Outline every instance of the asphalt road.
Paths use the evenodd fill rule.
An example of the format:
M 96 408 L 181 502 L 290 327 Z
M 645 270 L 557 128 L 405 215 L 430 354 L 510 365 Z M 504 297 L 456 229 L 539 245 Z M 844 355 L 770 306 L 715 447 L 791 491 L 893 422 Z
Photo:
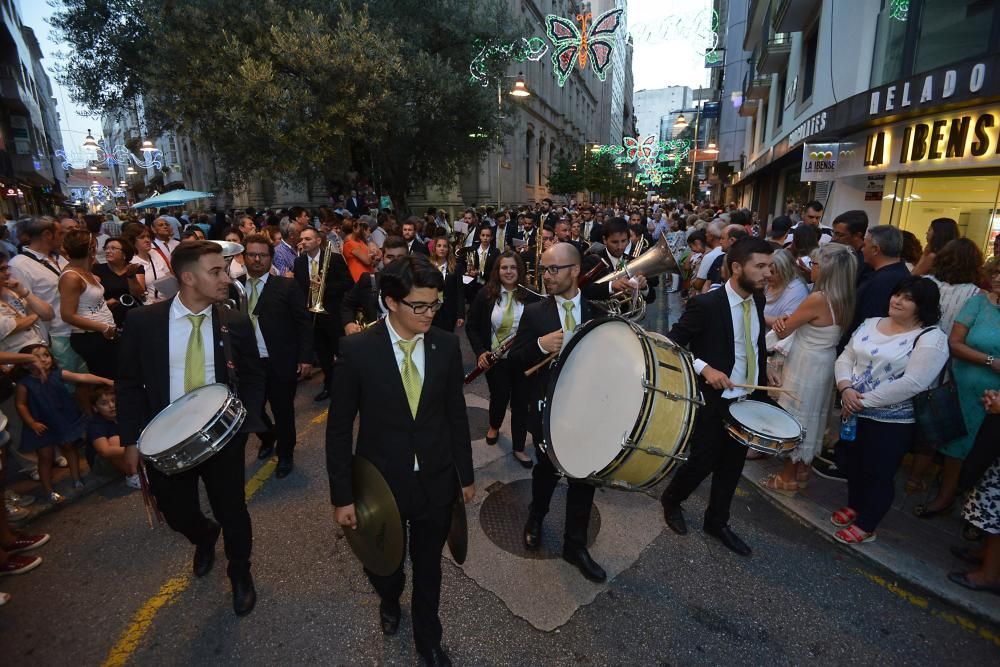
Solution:
M 44 565 L 28 575 L 0 579 L 0 588 L 15 596 L 0 612 L 0 652 L 5 664 L 52 665 L 338 665 L 413 664 L 407 590 L 400 635 L 384 639 L 379 630 L 376 598 L 332 519 L 324 463 L 322 410 L 311 402 L 317 379 L 299 390 L 300 444 L 296 452 L 296 471 L 286 480 L 264 479 L 249 503 L 254 527 L 254 569 L 259 599 L 255 612 L 240 620 L 233 615 L 221 544 L 215 569 L 203 580 L 190 577 L 191 546 L 164 526 L 150 530 L 139 497 L 117 482 L 81 501 L 38 520 L 30 529 L 52 533 L 52 542 L 41 549 Z M 861 664 L 994 665 L 1000 661 L 1000 629 L 966 618 L 939 601 L 922 602 L 921 593 L 894 586 L 893 576 L 853 558 L 786 516 L 745 485 L 735 500 L 732 525 L 755 548 L 752 559 L 739 558 L 700 533 L 704 491 L 688 502 L 689 536 L 679 538 L 665 528 L 631 567 L 610 582 L 609 588 L 554 632 L 541 632 L 510 612 L 503 602 L 446 560 L 442 600 L 444 643 L 457 665 Z M 255 459 L 256 439 L 248 447 L 248 480 L 262 467 Z M 529 576 L 509 581 L 511 587 L 532 587 Z M 486 387 L 479 380 L 470 390 L 481 395 Z

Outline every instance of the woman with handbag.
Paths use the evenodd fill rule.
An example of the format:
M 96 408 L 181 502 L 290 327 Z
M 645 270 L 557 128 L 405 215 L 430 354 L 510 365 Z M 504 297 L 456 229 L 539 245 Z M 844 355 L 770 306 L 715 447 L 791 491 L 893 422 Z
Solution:
M 995 388 L 1000 380 L 1000 285 L 1000 258 L 994 257 L 985 265 L 991 288 L 989 293 L 978 294 L 969 299 L 959 313 L 950 332 L 949 342 L 953 359 L 953 374 L 966 431 L 966 435 L 946 443 L 937 450 L 945 457 L 942 472 L 942 484 L 937 496 L 927 504 L 914 507 L 914 514 L 923 519 L 950 512 L 955 501 L 962 462 L 970 451 L 985 414 L 981 407 L 981 398 L 984 391 Z
M 858 544 L 874 540 L 877 525 L 889 510 L 894 496 L 894 478 L 905 454 L 909 451 L 916 431 L 914 398 L 929 389 L 948 360 L 948 339 L 936 325 L 940 317 L 938 287 L 927 278 L 911 277 L 901 281 L 891 294 L 888 317 L 866 319 L 855 331 L 835 365 L 836 385 L 843 404 L 842 417 L 845 421 L 838 448 L 838 464 L 848 475 L 848 505 L 831 514 L 831 522 L 840 529 L 835 534 L 836 540 L 848 544 Z

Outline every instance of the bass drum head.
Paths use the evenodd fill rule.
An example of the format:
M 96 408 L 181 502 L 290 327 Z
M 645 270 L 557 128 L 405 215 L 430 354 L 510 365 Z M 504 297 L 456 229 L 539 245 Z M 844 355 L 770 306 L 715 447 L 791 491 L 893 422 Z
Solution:
M 229 388 L 225 384 L 217 383 L 200 387 L 184 395 L 159 412 L 141 433 L 138 444 L 140 453 L 147 456 L 156 455 L 185 441 L 210 424 L 226 403 L 230 394 Z
M 549 385 L 544 417 L 545 433 L 548 453 L 556 467 L 572 478 L 586 478 L 608 466 L 621 453 L 623 437 L 630 435 L 637 422 L 643 405 L 644 391 L 641 380 L 646 372 L 646 361 L 642 344 L 629 323 L 619 319 L 603 319 L 590 322 L 576 332 L 563 352 Z
M 792 440 L 801 437 L 802 431 L 800 424 L 789 414 L 782 409 L 763 402 L 753 400 L 737 401 L 729 406 L 729 413 L 735 421 L 755 434 L 779 440 Z

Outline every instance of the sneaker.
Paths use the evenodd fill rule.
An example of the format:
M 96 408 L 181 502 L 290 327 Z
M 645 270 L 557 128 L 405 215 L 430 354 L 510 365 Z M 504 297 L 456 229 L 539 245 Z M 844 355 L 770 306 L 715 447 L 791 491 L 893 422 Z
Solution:
M 58 493 L 53 491 L 48 495 L 49 501 L 53 504 L 60 504 L 65 501 L 65 497 Z
M 26 519 L 31 513 L 26 509 L 7 502 L 5 504 L 5 508 L 7 520 L 15 522 Z
M 38 567 L 42 561 L 41 556 L 11 555 L 3 565 L 0 565 L 0 575 L 10 575 L 23 574 Z
M 65 456 L 60 455 L 55 458 L 54 462 L 57 467 L 62 468 L 68 468 L 68 462 Z
M 33 535 L 18 535 L 12 545 L 5 549 L 10 555 L 26 552 L 38 548 L 42 546 L 50 541 L 50 534 L 42 534 Z
M 37 468 L 33 468 L 29 474 L 30 478 L 34 481 L 40 481 L 40 476 Z
M 36 499 L 34 496 L 26 494 L 23 495 L 15 493 L 12 489 L 5 492 L 5 502 L 21 507 L 26 507 L 31 505 Z
M 847 482 L 847 476 L 844 472 L 840 470 L 834 462 L 824 458 L 818 457 L 813 460 L 812 467 L 813 471 L 819 476 L 825 479 L 843 482 Z
M 134 474 L 132 475 L 126 475 L 125 480 L 126 486 L 133 489 L 137 489 L 137 490 L 142 488 L 139 474 Z

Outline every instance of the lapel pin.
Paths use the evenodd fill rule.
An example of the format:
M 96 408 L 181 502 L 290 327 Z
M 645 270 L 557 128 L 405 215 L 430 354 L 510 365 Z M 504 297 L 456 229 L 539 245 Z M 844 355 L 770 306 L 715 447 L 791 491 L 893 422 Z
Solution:
M 436 350 L 436 344 L 431 343 L 431 349 L 434 350 Z

